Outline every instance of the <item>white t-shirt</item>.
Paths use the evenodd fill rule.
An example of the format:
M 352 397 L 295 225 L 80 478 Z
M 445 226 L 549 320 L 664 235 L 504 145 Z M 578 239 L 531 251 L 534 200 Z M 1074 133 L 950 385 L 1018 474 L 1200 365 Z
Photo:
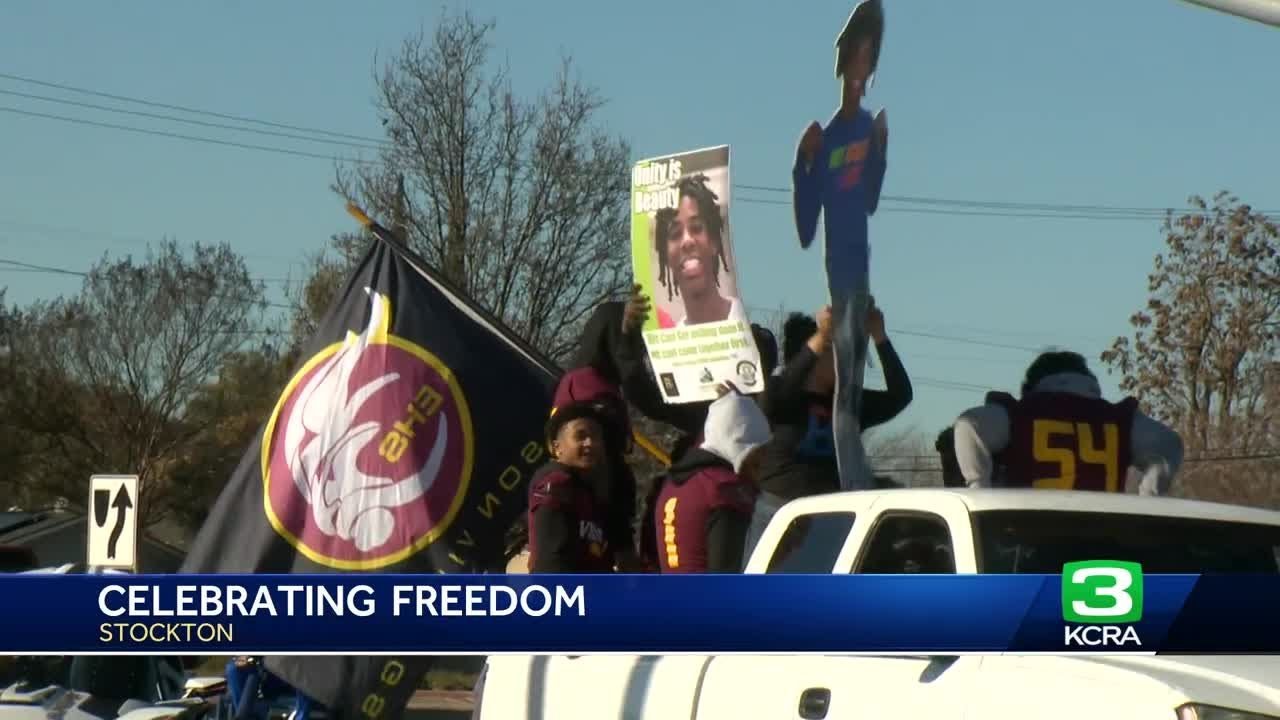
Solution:
M 731 304 L 729 313 L 725 320 L 740 320 L 744 321 L 748 319 L 739 299 L 735 298 L 730 298 Z M 684 327 L 687 323 L 687 315 L 676 322 L 676 327 Z

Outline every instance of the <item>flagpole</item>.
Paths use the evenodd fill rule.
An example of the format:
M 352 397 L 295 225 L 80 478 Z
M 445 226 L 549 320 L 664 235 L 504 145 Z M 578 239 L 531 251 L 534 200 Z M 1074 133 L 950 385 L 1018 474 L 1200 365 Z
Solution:
M 474 312 L 500 332 L 551 375 L 558 378 L 563 374 L 563 370 L 537 349 L 516 333 L 499 318 L 485 308 L 467 300 L 467 296 L 448 279 L 438 274 L 433 267 L 393 234 L 374 220 L 353 202 L 348 201 L 345 209 L 380 241 L 384 242 L 420 271 L 468 306 Z M 671 466 L 670 457 L 651 440 L 633 427 L 632 434 L 636 443 L 662 465 Z
M 469 297 L 449 279 L 439 274 L 434 267 L 383 226 L 374 220 L 352 202 L 348 201 L 346 210 L 377 238 L 385 243 L 421 272 L 465 304 L 472 311 L 500 332 L 523 352 L 549 373 L 557 377 L 564 372 L 544 354 L 515 332 L 502 320 L 487 309 L 473 302 L 469 302 Z

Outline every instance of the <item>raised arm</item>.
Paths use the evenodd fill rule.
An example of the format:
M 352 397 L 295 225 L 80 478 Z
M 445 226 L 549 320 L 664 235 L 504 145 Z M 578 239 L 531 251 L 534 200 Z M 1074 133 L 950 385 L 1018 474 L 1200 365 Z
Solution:
M 827 350 L 832 340 L 831 311 L 830 307 L 826 307 L 817 314 L 817 330 L 792 358 L 785 362 L 779 375 L 766 384 L 764 410 L 772 415 L 778 408 L 789 406 L 797 402 L 805 402 L 807 398 L 806 386 L 819 357 Z
M 905 409 L 913 400 L 913 389 L 908 375 L 887 334 L 882 311 L 873 302 L 868 313 L 867 330 L 876 348 L 887 386 L 884 391 L 864 390 L 860 417 L 861 425 L 864 430 L 890 421 Z
M 823 170 L 821 164 L 818 160 L 822 144 L 822 130 L 820 125 L 814 121 L 806 130 L 797 149 L 793 171 L 793 209 L 799 242 L 802 248 L 807 249 L 813 242 L 821 209 L 821 197 Z
M 889 422 L 909 406 L 913 398 L 913 388 L 900 358 L 888 338 L 875 344 L 885 378 L 886 390 L 864 390 L 860 418 L 861 424 L 864 430 Z

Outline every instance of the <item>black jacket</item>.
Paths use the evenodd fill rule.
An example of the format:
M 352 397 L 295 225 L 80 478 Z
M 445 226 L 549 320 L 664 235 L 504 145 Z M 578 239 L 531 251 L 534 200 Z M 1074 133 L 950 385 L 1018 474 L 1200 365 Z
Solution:
M 789 500 L 839 490 L 839 475 L 830 429 L 832 395 L 816 395 L 806 390 L 805 385 L 818 357 L 806 346 L 785 364 L 781 373 L 766 386 L 764 407 L 773 427 L 773 437 L 765 447 L 760 482 L 761 489 Z M 908 375 L 891 343 L 887 340 L 876 347 L 886 381 L 885 391 L 863 389 L 859 419 L 863 431 L 887 422 L 897 416 L 912 401 L 913 391 Z
M 647 363 L 643 338 L 639 332 L 628 334 L 621 331 L 625 302 L 609 301 L 599 305 L 585 324 L 578 353 L 572 365 L 576 367 L 591 366 L 620 387 L 627 402 L 647 418 L 670 425 L 689 436 L 700 435 L 710 402 L 667 404 Z

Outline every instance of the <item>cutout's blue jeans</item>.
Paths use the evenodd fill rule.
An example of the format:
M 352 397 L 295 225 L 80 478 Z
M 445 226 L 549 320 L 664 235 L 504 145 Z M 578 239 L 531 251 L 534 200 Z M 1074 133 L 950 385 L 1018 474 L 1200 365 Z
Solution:
M 861 395 L 869 345 L 866 318 L 870 303 L 868 275 L 863 274 L 853 288 L 831 289 L 832 297 L 836 386 L 832 421 L 841 490 L 869 489 L 875 486 L 872 470 L 863 445 L 860 421 Z

